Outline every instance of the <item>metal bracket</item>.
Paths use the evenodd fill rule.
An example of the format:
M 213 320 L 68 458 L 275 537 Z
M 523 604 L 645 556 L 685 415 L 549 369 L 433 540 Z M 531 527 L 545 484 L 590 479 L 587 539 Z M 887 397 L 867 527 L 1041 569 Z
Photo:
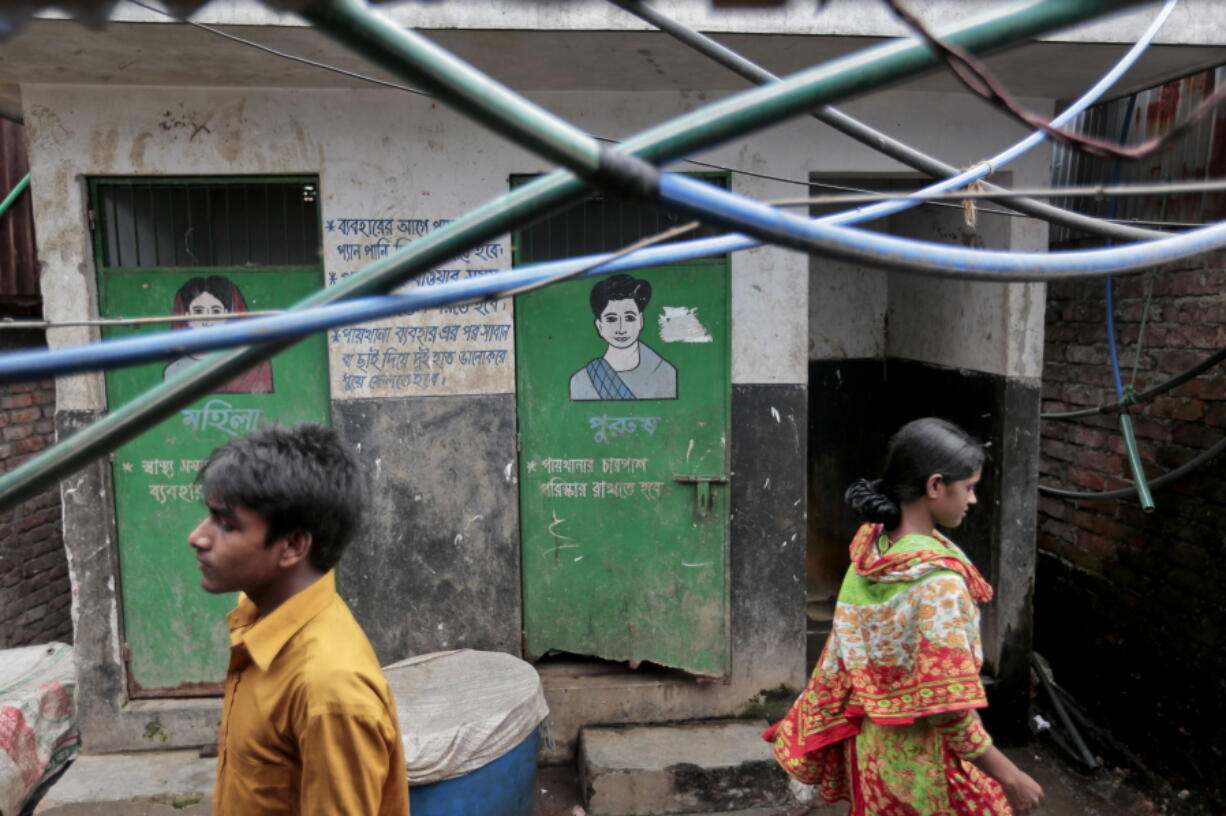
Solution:
M 695 484 L 696 488 L 696 512 L 699 517 L 705 517 L 710 514 L 712 503 L 711 484 L 723 484 L 728 482 L 728 477 L 717 474 L 674 474 L 674 480 L 678 482 Z

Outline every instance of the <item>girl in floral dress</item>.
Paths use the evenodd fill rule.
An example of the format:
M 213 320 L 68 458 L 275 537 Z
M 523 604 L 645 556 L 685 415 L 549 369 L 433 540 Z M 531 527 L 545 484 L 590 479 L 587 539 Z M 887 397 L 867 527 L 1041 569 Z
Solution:
M 1033 812 L 1043 797 L 1042 789 L 993 745 L 975 710 L 987 705 L 980 674 L 982 663 L 978 605 L 992 599 L 992 589 L 962 551 L 934 527 L 957 528 L 976 499 L 974 491 L 985 457 L 983 448 L 960 428 L 942 419 L 926 418 L 907 423 L 890 441 L 884 477 L 873 481 L 861 479 L 848 488 L 845 499 L 866 521 L 851 541 L 851 564 L 841 588 L 832 631 L 807 686 L 785 718 L 764 733 L 782 767 L 800 782 L 815 786 L 826 802 L 851 801 L 850 816 L 1006 816 Z

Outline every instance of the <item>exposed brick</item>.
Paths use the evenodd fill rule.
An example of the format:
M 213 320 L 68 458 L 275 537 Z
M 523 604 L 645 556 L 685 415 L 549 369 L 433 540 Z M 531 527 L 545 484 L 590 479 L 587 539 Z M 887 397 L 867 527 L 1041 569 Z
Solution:
M 1091 491 L 1100 492 L 1107 489 L 1107 481 L 1103 476 L 1096 474 L 1080 470 L 1074 470 L 1069 475 L 1069 481 L 1078 487 Z
M 1110 436 L 1106 431 L 1082 426 L 1072 426 L 1066 437 L 1069 443 L 1094 448 L 1102 449 L 1106 447 Z
M 20 439 L 13 443 L 13 449 L 16 454 L 28 454 L 36 452 L 43 449 L 47 444 L 44 438 L 40 436 L 31 436 L 26 438 Z
M 1074 461 L 1076 454 L 1076 450 L 1073 446 L 1054 440 L 1042 440 L 1042 451 L 1044 455 L 1051 458 L 1070 462 Z
M 31 423 L 41 418 L 42 414 L 41 409 L 36 406 L 31 406 L 26 408 L 16 409 L 9 412 L 9 419 L 12 424 L 18 424 Z
M 25 438 L 29 436 L 33 433 L 33 429 L 32 425 L 11 425 L 4 428 L 2 433 L 3 437 L 6 441 L 11 441 Z
M 1209 403 L 1206 408 L 1205 421 L 1208 424 L 1218 428 L 1226 428 L 1226 400 Z
M 1061 520 L 1066 520 L 1071 512 L 1069 503 L 1049 496 L 1040 496 L 1039 503 L 1040 513 L 1050 518 Z
M 1075 454 L 1075 460 L 1077 464 L 1101 473 L 1113 475 L 1120 475 L 1124 472 L 1121 457 L 1115 454 L 1089 449 L 1082 449 Z
M 1036 602 L 1036 648 L 1056 664 L 1077 667 L 1068 677 L 1081 701 L 1090 702 L 1104 721 L 1133 721 L 1139 700 L 1165 693 L 1168 665 L 1197 666 L 1196 680 L 1181 702 L 1168 698 L 1145 720 L 1146 739 L 1129 747 L 1161 746 L 1148 756 L 1160 765 L 1171 751 L 1226 753 L 1226 734 L 1208 732 L 1196 700 L 1226 697 L 1226 652 L 1220 648 L 1226 605 L 1219 588 L 1226 573 L 1220 554 L 1222 518 L 1226 518 L 1226 461 L 1225 457 L 1155 492 L 1156 509 L 1146 514 L 1135 499 L 1072 502 L 1040 497 L 1038 545 L 1048 573 L 1038 576 Z M 1115 279 L 1116 338 L 1126 379 L 1132 377 L 1134 347 L 1146 316 L 1136 389 L 1149 389 L 1194 366 L 1226 343 L 1226 252 L 1216 252 L 1161 268 L 1153 274 Z M 1045 347 L 1044 410 L 1111 402 L 1101 282 L 1070 281 L 1049 284 Z M 1226 364 L 1210 370 L 1157 399 L 1130 409 L 1140 455 L 1150 477 L 1181 466 L 1226 435 Z M 1042 422 L 1041 481 L 1095 491 L 1124 483 L 1112 465 L 1126 465 L 1117 415 L 1094 415 L 1068 423 Z M 1160 743 L 1155 736 L 1165 728 L 1173 739 Z M 1068 622 L 1077 621 L 1077 636 L 1068 637 Z M 1125 673 L 1130 679 L 1126 687 L 1114 681 Z M 1153 297 L 1147 300 L 1146 287 L 1153 278 Z M 1184 778 L 1182 785 L 1193 788 L 1200 782 Z
M 1067 345 L 1064 351 L 1064 359 L 1070 362 L 1085 364 L 1102 365 L 1108 363 L 1108 355 L 1104 347 L 1092 345 Z
M 1215 295 L 1221 291 L 1221 283 L 1205 271 L 1196 271 L 1178 272 L 1160 277 L 1155 286 L 1155 293 L 1167 294 L 1176 296 L 1197 295 Z
M 0 410 L 5 410 L 25 408 L 34 404 L 34 399 L 32 394 L 24 393 L 15 393 L 19 384 L 13 386 L 9 386 L 10 391 L 15 392 L 0 398 Z
M 70 641 L 72 637 L 70 615 L 71 591 L 62 539 L 59 489 L 52 487 L 0 516 L 0 601 L 0 648 L 57 639 Z M 7 472 L 54 440 L 54 383 L 50 379 L 39 382 L 0 386 L 0 472 Z
M 1171 440 L 1178 444 L 1187 446 L 1191 448 L 1204 449 L 1210 447 L 1222 438 L 1222 431 L 1205 425 L 1181 424 L 1174 429 Z
M 1205 374 L 1178 387 L 1173 393 L 1182 396 L 1205 400 L 1219 401 L 1226 400 L 1226 376 L 1217 375 L 1213 376 Z
M 1161 396 L 1154 399 L 1148 407 L 1148 415 L 1164 419 L 1173 419 L 1193 422 L 1202 420 L 1206 411 L 1203 401 L 1176 397 Z

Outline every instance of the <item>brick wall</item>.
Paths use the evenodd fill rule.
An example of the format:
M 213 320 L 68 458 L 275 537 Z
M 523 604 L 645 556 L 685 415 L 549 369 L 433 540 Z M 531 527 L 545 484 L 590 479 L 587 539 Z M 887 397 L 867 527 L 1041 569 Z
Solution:
M 0 515 L 0 648 L 57 640 L 71 642 L 70 598 L 71 594 L 62 535 L 59 488 L 53 488 Z M 54 382 L 48 381 L 0 386 L 0 472 L 5 472 L 19 465 L 35 453 L 54 443 Z
M 1039 564 L 1036 591 L 1036 649 L 1050 659 L 1057 677 L 1097 719 L 1153 768 L 1200 797 L 1226 796 L 1226 777 L 1221 774 L 1226 748 L 1226 623 L 1226 455 L 1186 478 L 1154 493 L 1157 510 L 1146 515 L 1135 500 L 1076 502 L 1043 497 L 1040 503 Z M 1163 382 L 1226 345 L 1226 253 L 1163 269 L 1156 275 L 1137 383 L 1138 391 Z M 1062 283 L 1049 286 L 1043 395 L 1045 411 L 1067 410 L 1113 401 L 1100 280 Z M 1226 365 L 1220 365 L 1133 412 L 1141 457 L 1151 478 L 1179 466 L 1226 435 Z M 1117 416 L 1103 415 L 1071 421 L 1043 421 L 1041 483 L 1095 492 L 1122 486 L 1128 472 Z M 1148 275 L 1117 279 L 1115 313 L 1124 381 L 1129 381 Z

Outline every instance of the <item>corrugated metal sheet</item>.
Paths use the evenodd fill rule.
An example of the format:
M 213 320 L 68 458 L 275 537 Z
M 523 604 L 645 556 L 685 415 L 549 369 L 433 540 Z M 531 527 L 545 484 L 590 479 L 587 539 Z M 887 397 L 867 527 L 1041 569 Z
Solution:
M 0 219 L 0 312 L 27 314 L 41 302 L 34 232 L 34 225 L 30 195 L 27 189 Z M 0 119 L 0 200 L 28 173 L 28 167 L 24 129 L 21 125 Z
M 1063 146 L 1056 146 L 1053 156 L 1053 186 L 1112 183 L 1117 171 L 1119 184 L 1131 184 L 1222 178 L 1226 172 L 1226 109 L 1211 114 L 1165 150 L 1138 162 L 1118 162 L 1105 159 L 1089 156 Z M 1226 65 L 1196 74 L 1088 109 L 1072 124 L 1071 130 L 1115 141 L 1136 144 L 1167 132 L 1186 117 L 1226 79 Z M 1074 198 L 1053 200 L 1058 206 L 1096 216 L 1138 221 L 1198 224 L 1226 219 L 1226 195 L 1219 193 L 1191 193 L 1182 195 L 1119 197 L 1113 204 L 1109 199 Z M 1060 227 L 1052 227 L 1052 243 L 1084 242 L 1085 236 Z

